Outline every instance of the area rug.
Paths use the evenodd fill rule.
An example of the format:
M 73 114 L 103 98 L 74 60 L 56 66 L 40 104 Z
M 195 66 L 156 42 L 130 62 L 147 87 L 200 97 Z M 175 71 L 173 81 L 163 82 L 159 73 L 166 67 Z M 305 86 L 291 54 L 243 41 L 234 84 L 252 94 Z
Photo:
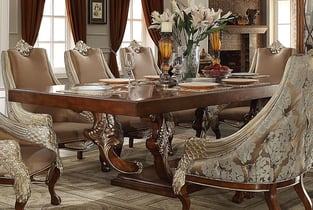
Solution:
M 117 172 L 113 170 L 106 173 L 100 171 L 97 149 L 90 152 L 84 153 L 84 159 L 77 160 L 75 154 L 62 158 L 64 166 L 64 172 L 56 186 L 56 192 L 62 197 L 62 203 L 58 206 L 54 206 L 50 204 L 50 199 L 47 187 L 43 184 L 32 184 L 32 195 L 26 207 L 28 210 L 47 209 L 86 210 L 181 210 L 181 202 L 176 198 L 171 198 L 110 185 L 110 180 L 117 176 Z M 246 199 L 243 203 L 239 204 L 234 203 L 230 200 L 235 193 L 231 191 L 211 188 L 207 188 L 191 194 L 191 209 L 196 210 L 261 210 L 268 209 L 263 197 L 263 193 L 257 193 L 254 198 Z M 146 150 L 144 141 L 134 143 L 134 148 L 130 148 L 125 145 L 122 154 L 122 158 L 140 161 L 145 165 L 151 165 L 153 160 L 151 154 Z M 304 209 L 293 188 L 287 188 L 279 191 L 278 197 L 282 210 L 300 210 Z M 15 195 L 11 186 L 1 186 L 0 191 L 0 209 L 14 209 Z M 190 129 L 182 129 L 175 137 L 173 141 L 173 147 L 175 156 L 170 158 L 178 157 L 182 154 L 184 140 L 194 134 Z M 311 198 L 313 198 L 313 173 L 308 173 L 305 177 L 305 186 Z

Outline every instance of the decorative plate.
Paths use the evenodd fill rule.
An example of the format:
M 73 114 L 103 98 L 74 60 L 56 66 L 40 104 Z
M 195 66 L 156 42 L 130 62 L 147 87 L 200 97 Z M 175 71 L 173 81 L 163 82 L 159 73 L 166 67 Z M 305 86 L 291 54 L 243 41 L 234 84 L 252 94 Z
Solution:
M 129 80 L 128 78 L 107 78 L 105 79 L 99 79 L 100 82 L 103 82 L 109 84 L 126 84 L 130 81 Z M 130 79 L 131 82 L 136 80 L 134 79 Z
M 145 79 L 154 80 L 159 80 L 160 78 L 160 76 L 158 75 L 145 75 L 144 77 Z
M 226 79 L 222 79 L 222 82 L 229 84 L 240 85 L 245 85 L 252 84 L 258 82 L 258 80 L 256 79 L 252 79 L 236 78 L 230 78 Z
M 218 85 L 219 85 L 219 83 L 207 82 L 187 82 L 185 83 L 179 83 L 178 85 L 181 87 L 191 89 L 208 89 L 213 88 Z
M 234 73 L 231 73 L 231 76 L 237 76 L 235 77 L 246 76 L 254 76 L 259 75 L 257 73 L 247 72 L 238 72 Z
M 71 90 L 80 91 L 99 91 L 108 90 L 112 88 L 111 86 L 105 85 L 78 85 L 73 87 L 72 86 Z

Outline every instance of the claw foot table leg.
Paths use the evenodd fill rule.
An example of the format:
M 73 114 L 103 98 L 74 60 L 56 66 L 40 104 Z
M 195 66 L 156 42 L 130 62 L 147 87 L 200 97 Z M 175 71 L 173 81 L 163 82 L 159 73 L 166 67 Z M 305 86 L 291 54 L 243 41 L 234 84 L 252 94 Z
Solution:
M 110 170 L 110 166 L 119 172 L 127 174 L 136 174 L 141 173 L 143 167 L 140 162 L 133 162 L 122 160 L 113 148 L 123 143 L 123 138 L 122 134 L 121 125 L 118 123 L 113 115 L 100 113 L 93 113 L 94 117 L 94 123 L 93 128 L 87 130 L 86 129 L 84 133 L 86 137 L 94 142 L 98 147 L 100 155 L 101 170 L 106 172 Z

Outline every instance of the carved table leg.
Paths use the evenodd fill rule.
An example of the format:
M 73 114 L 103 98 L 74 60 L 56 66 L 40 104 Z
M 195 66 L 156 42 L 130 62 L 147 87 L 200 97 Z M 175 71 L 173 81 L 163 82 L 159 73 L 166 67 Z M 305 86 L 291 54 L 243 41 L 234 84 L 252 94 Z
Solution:
M 126 161 L 121 159 L 117 153 L 116 155 L 115 147 L 119 147 L 123 141 L 123 137 L 122 133 L 121 126 L 116 120 L 114 116 L 109 114 L 97 113 L 93 113 L 94 119 L 94 124 L 92 129 L 88 129 L 84 131 L 84 135 L 89 139 L 93 141 L 98 147 L 100 155 L 100 159 L 102 171 L 109 171 L 111 166 L 116 170 L 123 173 L 130 174 L 134 174 L 141 173 L 143 165 L 139 162 L 132 162 Z
M 170 149 L 169 139 L 173 134 L 171 133 L 172 131 L 167 123 L 165 118 L 162 113 L 158 115 L 152 115 L 150 116 L 152 123 L 152 135 L 150 139 L 148 139 L 146 145 L 149 150 L 154 157 L 154 162 L 155 170 L 159 178 L 161 179 L 170 181 L 172 177 L 172 176 L 169 164 L 168 165 L 167 159 Z

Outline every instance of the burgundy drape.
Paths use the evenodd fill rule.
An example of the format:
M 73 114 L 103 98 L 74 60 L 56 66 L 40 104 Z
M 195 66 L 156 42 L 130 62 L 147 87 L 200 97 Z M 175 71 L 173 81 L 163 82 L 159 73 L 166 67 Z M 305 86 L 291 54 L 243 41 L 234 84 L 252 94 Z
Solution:
M 127 21 L 129 6 L 130 1 L 128 0 L 112 0 L 114 1 L 110 1 L 110 28 L 111 50 L 109 62 L 109 65 L 112 72 L 115 77 L 119 77 L 119 73 L 116 58 L 116 53 L 118 50 L 122 42 L 127 22 Z
M 66 6 L 68 19 L 71 29 L 73 37 L 75 43 L 79 41 L 80 40 L 84 41 L 86 44 L 86 35 L 87 31 L 86 27 L 86 0 L 66 0 Z
M 37 39 L 40 27 L 44 9 L 45 0 L 21 0 L 21 13 L 22 33 L 22 39 L 26 41 L 29 45 L 34 45 Z
M 151 25 L 152 20 L 151 19 L 151 13 L 154 11 L 158 11 L 159 13 L 163 13 L 164 8 L 164 4 L 163 1 L 149 0 L 141 0 L 142 2 L 143 12 L 147 28 Z M 161 37 L 159 32 L 151 29 L 148 29 L 150 36 L 158 48 L 158 43 Z M 158 51 L 158 65 L 160 65 L 162 60 L 161 58 L 160 51 Z

